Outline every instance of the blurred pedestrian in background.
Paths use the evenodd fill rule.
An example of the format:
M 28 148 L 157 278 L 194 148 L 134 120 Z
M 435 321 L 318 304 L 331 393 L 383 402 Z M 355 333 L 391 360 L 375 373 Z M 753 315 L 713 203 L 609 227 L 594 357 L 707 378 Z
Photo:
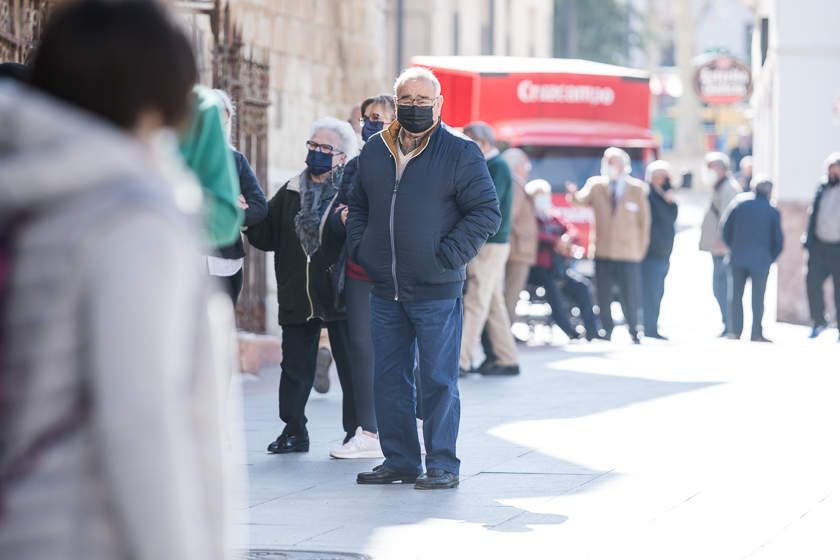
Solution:
M 245 230 L 249 241 L 258 249 L 275 252 L 274 266 L 278 289 L 278 321 L 282 328 L 282 349 L 281 378 L 278 393 L 280 419 L 285 423 L 284 431 L 267 447 L 270 453 L 308 452 L 310 446 L 305 409 L 314 381 L 321 328 L 326 326 L 343 393 L 342 421 L 346 443 L 354 436 L 358 424 L 351 377 L 352 363 L 346 314 L 340 303 L 331 273 L 342 249 L 343 239 L 333 233 L 331 229 L 322 227 L 338 194 L 345 163 L 357 154 L 357 144 L 354 132 L 348 123 L 331 117 L 325 117 L 314 122 L 307 146 L 306 169 L 285 183 L 270 200 L 266 220 Z
M 0 312 L 0 557 L 21 560 L 156 560 L 164 558 L 229 558 L 227 508 L 222 406 L 233 359 L 217 361 L 228 349 L 233 328 L 230 307 L 219 292 L 212 300 L 202 260 L 200 189 L 185 171 L 186 183 L 168 183 L 156 146 L 163 141 L 171 162 L 177 162 L 175 138 L 163 130 L 180 127 L 189 111 L 189 94 L 197 75 L 192 50 L 178 23 L 155 2 L 89 0 L 59 4 L 52 9 L 31 67 L 31 89 L 0 79 Z
M 196 176 L 203 190 L 205 222 L 209 246 L 213 249 L 232 245 L 240 234 L 240 227 L 243 221 L 243 212 L 238 201 L 240 190 L 236 168 L 222 120 L 223 109 L 221 100 L 212 90 L 200 85 L 194 85 L 191 102 L 191 115 L 180 137 L 179 144 L 180 152 L 186 164 Z
M 780 213 L 771 203 L 773 184 L 768 178 L 759 176 L 753 180 L 752 193 L 744 193 L 737 196 L 729 206 L 723 218 L 723 238 L 730 250 L 730 265 L 732 273 L 732 338 L 740 339 L 743 328 L 743 298 L 746 280 L 751 279 L 753 321 L 751 336 L 751 341 L 762 342 L 770 342 L 763 334 L 762 323 L 764 311 L 764 299 L 770 267 L 780 254 L 783 248 L 783 236 Z
M 513 196 L 513 180 L 511 170 L 495 145 L 495 135 L 492 128 L 484 122 L 473 122 L 464 127 L 464 134 L 477 144 L 485 157 L 490 175 L 496 188 L 502 220 L 499 231 L 488 239 L 477 255 L 467 266 L 467 281 L 464 299 L 464 322 L 460 353 L 460 369 L 462 375 L 473 370 L 473 353 L 485 328 L 495 358 L 495 362 L 485 362 L 480 369 L 481 375 L 516 375 L 520 373 L 515 342 L 510 329 L 510 321 L 505 303 L 503 287 L 505 269 L 510 250 L 509 237 Z
M 710 152 L 705 156 L 703 172 L 703 183 L 712 190 L 710 203 L 701 225 L 700 250 L 711 253 L 713 265 L 713 292 L 719 307 L 723 324 L 722 338 L 731 334 L 730 310 L 731 306 L 731 274 L 726 257 L 728 250 L 722 238 L 721 219 L 728 206 L 741 189 L 729 173 L 729 158 L 721 152 Z
M 751 130 L 747 127 L 740 127 L 738 131 L 737 143 L 730 152 L 729 157 L 733 171 L 739 169 L 743 158 L 753 155 L 753 140 Z
M 631 160 L 625 151 L 611 146 L 605 151 L 601 165 L 601 175 L 590 178 L 580 192 L 570 183 L 568 198 L 571 202 L 592 207 L 595 215 L 595 279 L 601 323 L 607 339 L 611 338 L 614 325 L 611 310 L 614 289 L 618 290 L 625 320 L 633 343 L 639 344 L 638 313 L 641 303 L 641 275 L 640 264 L 647 251 L 650 238 L 650 208 L 644 183 L 630 176 Z
M 826 280 L 832 277 L 835 309 L 835 314 L 840 317 L 840 151 L 829 155 L 825 163 L 826 173 L 817 191 L 811 209 L 804 244 L 808 252 L 808 260 L 806 281 L 808 298 L 813 326 L 811 338 L 817 338 L 827 327 L 823 288 Z
M 577 230 L 570 221 L 553 211 L 551 200 L 551 186 L 546 180 L 535 180 L 526 185 L 527 189 L 535 192 L 534 199 L 538 221 L 538 237 L 539 241 L 537 261 L 530 271 L 530 281 L 533 285 L 543 287 L 555 324 L 572 340 L 578 339 L 582 336 L 571 323 L 571 313 L 566 298 L 579 307 L 585 327 L 587 340 L 591 340 L 599 335 L 594 312 L 589 282 L 580 274 L 574 271 L 570 264 L 578 237 Z
M 740 185 L 743 192 L 751 192 L 751 186 L 753 174 L 753 156 L 746 156 L 741 159 L 739 166 L 739 172 L 737 176 L 737 180 Z
M 246 157 L 231 144 L 232 122 L 235 115 L 235 109 L 232 101 L 226 92 L 216 89 L 215 92 L 223 106 L 223 127 L 233 155 L 241 193 L 238 198 L 239 207 L 245 212 L 244 223 L 245 228 L 254 225 L 262 221 L 267 215 L 267 208 L 265 196 L 257 178 Z M 208 256 L 208 270 L 211 275 L 221 278 L 224 285 L 235 307 L 242 287 L 245 251 L 241 233 L 233 244 L 217 249 L 213 255 Z
M 531 266 L 535 264 L 537 258 L 538 236 L 537 216 L 534 198 L 538 193 L 536 188 L 526 189 L 531 168 L 531 163 L 525 152 L 517 148 L 506 149 L 502 155 L 512 172 L 512 203 L 509 242 L 510 250 L 504 273 L 504 299 L 510 322 L 514 323 L 516 316 L 516 306 L 521 292 L 525 287 Z
M 645 336 L 660 339 L 667 339 L 659 331 L 658 326 L 661 302 L 664 294 L 665 282 L 670 266 L 670 258 L 674 244 L 678 209 L 671 182 L 672 167 L 665 161 L 657 160 L 648 165 L 646 172 L 646 181 L 648 185 L 648 196 L 651 212 L 651 232 L 647 253 L 642 263 L 642 289 L 643 319 Z
M 350 199 L 347 227 L 350 258 L 362 265 L 372 280 L 371 319 L 374 354 L 374 387 L 376 414 L 385 462 L 372 471 L 358 474 L 358 484 L 414 483 L 419 490 L 457 487 L 460 463 L 455 450 L 460 418 L 460 398 L 458 388 L 458 366 L 462 324 L 462 298 L 465 267 L 501 223 L 497 196 L 484 159 L 476 144 L 453 135 L 439 120 L 443 99 L 437 78 L 427 69 L 411 68 L 399 76 L 395 83 L 397 121 L 365 143 Z M 418 350 L 422 394 L 427 473 L 422 475 L 421 453 L 416 427 L 415 357 Z
M 332 457 L 342 459 L 369 458 L 383 458 L 378 438 L 378 429 L 374 404 L 374 388 L 373 346 L 371 336 L 370 301 L 372 286 L 371 280 L 362 267 L 347 256 L 346 244 L 338 263 L 337 288 L 346 305 L 349 328 L 349 351 L 353 359 L 351 375 L 359 425 L 352 439 L 330 453 Z M 385 94 L 365 99 L 361 105 L 362 118 L 361 135 L 365 142 L 396 119 L 393 96 Z M 340 189 L 328 224 L 339 237 L 346 239 L 346 222 L 348 214 L 348 199 L 358 172 L 358 157 L 354 157 L 346 164 Z

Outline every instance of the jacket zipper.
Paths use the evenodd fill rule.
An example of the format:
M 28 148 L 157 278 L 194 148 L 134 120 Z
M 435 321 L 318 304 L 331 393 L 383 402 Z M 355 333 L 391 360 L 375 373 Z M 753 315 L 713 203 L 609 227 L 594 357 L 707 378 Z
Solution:
M 399 301 L 399 290 L 396 265 L 396 253 L 394 231 L 394 224 L 395 206 L 396 198 L 399 186 L 399 179 L 395 179 L 394 189 L 393 190 L 390 211 L 389 228 L 390 232 L 392 255 L 392 260 L 391 264 L 393 283 L 394 281 L 395 292 L 394 301 Z
M 302 243 L 299 242 L 306 256 L 305 280 L 306 284 L 306 294 L 310 309 L 310 313 L 307 321 L 311 320 L 315 318 L 314 305 L 311 295 L 310 280 L 310 273 L 311 257 L 304 248 Z M 326 218 L 332 205 L 338 196 L 338 193 L 335 194 L 327 207 L 327 211 L 322 217 L 319 229 L 319 237 L 323 237 L 323 230 L 326 222 Z

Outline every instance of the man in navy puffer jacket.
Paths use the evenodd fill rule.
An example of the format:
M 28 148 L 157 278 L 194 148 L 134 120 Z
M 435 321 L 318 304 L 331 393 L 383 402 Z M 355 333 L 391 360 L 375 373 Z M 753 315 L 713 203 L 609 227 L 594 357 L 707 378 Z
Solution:
M 372 280 L 371 325 L 374 348 L 374 394 L 381 446 L 386 459 L 383 465 L 356 478 L 360 484 L 385 484 L 411 481 L 419 489 L 456 488 L 460 463 L 455 452 L 460 413 L 458 381 L 462 318 L 462 297 L 466 265 L 500 226 L 501 218 L 497 196 L 482 153 L 473 141 L 453 135 L 440 121 L 440 84 L 430 71 L 412 67 L 396 80 L 397 121 L 368 140 L 358 160 L 359 166 L 350 198 L 347 235 L 350 258 L 363 267 Z M 423 471 L 415 421 L 416 395 L 413 370 L 417 349 L 424 416 L 424 437 L 427 450 L 426 473 L 418 477 Z
M 763 335 L 762 325 L 765 292 L 770 268 L 782 251 L 783 241 L 780 213 L 770 202 L 773 184 L 769 179 L 758 177 L 753 180 L 752 188 L 753 192 L 739 195 L 732 202 L 722 220 L 723 226 L 723 238 L 730 251 L 730 262 L 733 290 L 731 315 L 732 319 L 732 338 L 740 338 L 743 327 L 743 305 L 742 301 L 747 277 L 752 280 L 752 304 L 753 320 L 751 340 L 759 342 L 769 342 Z

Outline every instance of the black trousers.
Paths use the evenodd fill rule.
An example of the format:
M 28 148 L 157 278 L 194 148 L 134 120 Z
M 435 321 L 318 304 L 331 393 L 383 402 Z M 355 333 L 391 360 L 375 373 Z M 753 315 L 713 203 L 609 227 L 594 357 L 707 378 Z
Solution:
M 600 311 L 601 324 L 608 334 L 615 328 L 610 308 L 614 289 L 618 290 L 619 298 L 629 331 L 634 334 L 638 332 L 638 319 L 641 296 L 640 286 L 641 282 L 640 264 L 636 262 L 621 261 L 602 259 L 595 259 L 595 278 L 598 304 Z
M 371 332 L 371 321 L 370 302 L 372 283 L 347 277 L 345 281 L 344 297 L 347 309 L 350 353 L 353 358 L 352 375 L 353 389 L 357 416 L 359 424 L 364 430 L 374 433 L 378 431 L 374 405 L 373 375 L 374 376 L 373 350 Z
M 282 325 L 282 350 L 281 377 L 278 393 L 279 415 L 286 425 L 282 433 L 290 435 L 302 435 L 307 434 L 305 408 L 313 385 L 321 328 L 325 326 L 328 332 L 332 352 L 336 365 L 343 394 L 342 420 L 345 434 L 352 435 L 358 425 L 355 408 L 351 369 L 352 363 L 349 348 L 348 324 L 345 320 L 324 322 L 316 318 L 304 324 Z
M 232 276 L 219 278 L 222 282 L 223 287 L 230 297 L 235 308 L 241 291 L 243 283 L 243 269 L 240 269 L 237 273 Z
M 743 297 L 747 279 L 751 279 L 752 287 L 752 293 L 751 297 L 753 318 L 751 336 L 755 338 L 763 335 L 762 322 L 765 307 L 764 302 L 769 271 L 769 267 L 747 268 L 731 265 L 732 281 L 732 299 L 730 315 L 732 323 L 732 333 L 740 337 L 742 333 L 744 317 L 743 304 Z
M 836 313 L 840 313 L 840 244 L 826 244 L 816 240 L 809 250 L 808 267 L 806 278 L 807 293 L 813 325 L 825 325 L 827 321 L 824 298 L 823 285 L 830 276 L 833 281 L 833 293 Z

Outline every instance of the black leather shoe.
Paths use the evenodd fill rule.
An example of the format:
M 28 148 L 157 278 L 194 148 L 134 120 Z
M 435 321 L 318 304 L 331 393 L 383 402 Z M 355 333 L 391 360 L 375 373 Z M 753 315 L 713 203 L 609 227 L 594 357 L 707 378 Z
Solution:
M 635 345 L 639 345 L 641 344 L 640 335 L 636 332 L 631 332 L 631 339 L 633 344 Z
M 299 452 L 308 452 L 310 444 L 308 435 L 297 435 L 281 434 L 276 440 L 269 444 L 267 450 L 269 453 L 280 454 Z
M 417 478 L 415 484 L 415 488 L 421 490 L 450 489 L 457 488 L 459 484 L 459 479 L 457 475 L 441 469 L 432 469 Z
M 417 480 L 418 475 L 414 473 L 399 472 L 388 468 L 383 465 L 375 467 L 371 472 L 365 472 L 357 474 L 357 484 L 368 485 L 384 485 L 396 483 L 413 483 Z
M 520 369 L 518 364 L 510 365 L 505 365 L 494 364 L 483 369 L 482 369 L 480 373 L 485 376 L 514 376 L 520 374 Z

